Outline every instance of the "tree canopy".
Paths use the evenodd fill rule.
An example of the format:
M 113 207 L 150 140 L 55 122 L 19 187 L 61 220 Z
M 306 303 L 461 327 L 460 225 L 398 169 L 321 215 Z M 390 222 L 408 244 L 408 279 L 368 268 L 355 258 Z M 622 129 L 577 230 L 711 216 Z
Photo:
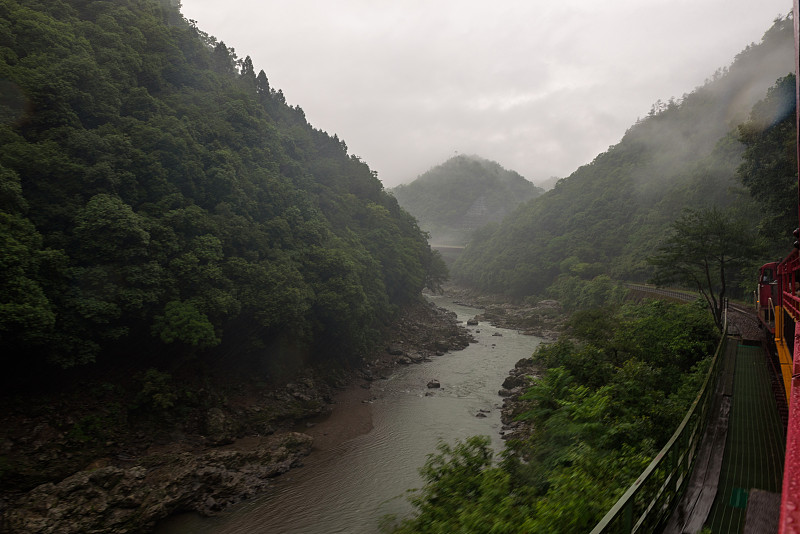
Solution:
M 792 74 L 778 80 L 769 90 L 765 99 L 757 103 L 753 108 L 749 120 L 738 127 L 738 139 L 746 146 L 738 172 L 741 181 L 761 207 L 758 226 L 761 236 L 770 241 L 774 254 L 783 254 L 787 244 L 791 242 L 791 231 L 797 227 L 797 148 L 795 76 Z
M 648 259 L 656 268 L 654 281 L 659 285 L 677 283 L 683 287 L 693 287 L 702 295 L 708 304 L 718 328 L 722 329 L 724 302 L 732 282 L 731 277 L 737 274 L 761 251 L 753 228 L 749 221 L 738 217 L 736 213 L 712 208 L 704 210 L 688 210 L 671 225 L 671 233 L 660 245 L 656 254 Z
M 375 173 L 338 138 L 310 126 L 301 107 L 288 105 L 282 92 L 271 87 L 264 71 L 182 17 L 174 2 L 147 0 L 10 0 L 0 3 L 0 135 L 0 325 L 3 377 L 23 380 L 27 371 L 73 367 L 95 361 L 148 360 L 165 364 L 186 355 L 216 359 L 248 354 L 273 371 L 311 358 L 356 361 L 377 339 L 401 306 L 417 298 L 424 285 L 437 286 L 447 275 L 416 222 L 383 188 Z

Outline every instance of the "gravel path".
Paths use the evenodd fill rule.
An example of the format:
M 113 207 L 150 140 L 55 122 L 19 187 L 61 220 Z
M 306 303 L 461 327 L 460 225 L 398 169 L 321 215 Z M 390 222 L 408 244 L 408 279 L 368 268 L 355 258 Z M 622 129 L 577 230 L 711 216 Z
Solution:
M 743 307 L 730 305 L 728 310 L 729 332 L 733 334 L 739 334 L 743 339 L 752 340 L 765 341 L 765 331 L 760 327 L 760 323 L 754 311 Z

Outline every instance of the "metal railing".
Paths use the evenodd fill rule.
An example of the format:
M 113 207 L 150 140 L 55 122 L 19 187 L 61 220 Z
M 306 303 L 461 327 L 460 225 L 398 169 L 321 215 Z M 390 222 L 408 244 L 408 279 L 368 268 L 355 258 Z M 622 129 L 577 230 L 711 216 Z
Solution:
M 668 442 L 636 480 L 591 532 L 591 534 L 618 533 L 655 532 L 666 520 L 682 496 L 691 474 L 715 394 L 717 381 L 727 344 L 727 308 L 724 317 L 722 337 L 716 349 L 710 368 L 700 391 L 683 420 Z

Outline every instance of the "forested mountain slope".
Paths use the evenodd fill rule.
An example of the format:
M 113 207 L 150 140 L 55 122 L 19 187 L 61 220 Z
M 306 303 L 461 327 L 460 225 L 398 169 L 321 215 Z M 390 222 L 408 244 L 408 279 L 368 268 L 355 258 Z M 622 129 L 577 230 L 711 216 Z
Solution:
M 542 189 L 532 184 L 516 172 L 507 170 L 497 163 L 476 156 L 458 155 L 431 169 L 409 184 L 398 186 L 391 191 L 403 208 L 416 217 L 422 229 L 430 233 L 430 243 L 438 245 L 465 245 L 474 230 L 491 222 L 499 221 L 520 204 L 543 193 Z
M 793 70 L 792 19 L 778 19 L 759 43 L 750 46 L 736 57 L 730 67 L 719 71 L 702 86 L 679 99 L 656 103 L 648 116 L 640 120 L 627 131 L 621 141 L 560 182 L 552 190 L 516 210 L 499 225 L 491 225 L 479 230 L 453 269 L 455 280 L 481 289 L 518 296 L 542 294 L 559 276 L 590 279 L 602 272 L 618 279 L 646 280 L 652 272 L 646 260 L 682 209 L 713 206 L 730 207 L 757 214 L 758 206 L 749 198 L 737 176 L 745 146 L 737 126 L 750 118 L 751 107 L 766 96 L 767 89 Z
M 301 108 L 288 106 L 281 91 L 271 88 L 265 73 L 185 20 L 170 0 L 8 0 L 0 3 L 0 357 L 3 380 L 26 379 L 46 371 L 103 361 L 132 366 L 163 365 L 200 356 L 232 363 L 247 354 L 272 371 L 318 359 L 356 360 L 372 344 L 403 303 L 417 298 L 424 285 L 443 273 L 415 220 L 399 206 L 364 162 L 349 153 L 343 141 L 309 125 Z

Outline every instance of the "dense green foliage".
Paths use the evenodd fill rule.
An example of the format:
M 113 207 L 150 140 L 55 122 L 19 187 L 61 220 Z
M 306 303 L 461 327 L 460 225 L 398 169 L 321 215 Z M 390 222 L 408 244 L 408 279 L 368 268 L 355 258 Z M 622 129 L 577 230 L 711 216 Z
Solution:
M 666 230 L 685 208 L 700 210 L 715 206 L 724 210 L 734 205 L 744 218 L 760 219 L 763 207 L 744 193 L 736 171 L 749 158 L 753 165 L 745 165 L 740 172 L 753 177 L 751 183 L 760 191 L 770 190 L 757 176 L 769 180 L 776 170 L 788 180 L 797 173 L 788 157 L 782 157 L 778 166 L 764 167 L 770 156 L 764 153 L 762 143 L 779 150 L 790 145 L 782 124 L 767 130 L 775 135 L 761 137 L 767 124 L 759 118 L 773 108 L 768 103 L 740 133 L 735 126 L 747 120 L 752 107 L 776 80 L 793 70 L 792 19 L 778 19 L 760 42 L 741 52 L 729 68 L 718 72 L 710 81 L 680 99 L 654 105 L 649 115 L 632 126 L 618 143 L 558 183 L 554 189 L 518 208 L 500 223 L 480 229 L 452 270 L 455 281 L 484 290 L 516 296 L 541 295 L 561 275 L 590 280 L 602 273 L 621 280 L 646 281 L 654 272 L 646 259 L 665 236 Z M 791 199 L 783 187 L 776 196 Z
M 560 301 L 565 311 L 570 312 L 607 306 L 614 306 L 622 304 L 627 295 L 628 291 L 624 285 L 611 279 L 608 275 L 602 274 L 590 279 L 574 274 L 561 274 L 548 289 L 547 295 Z
M 779 80 L 768 92 L 766 98 L 755 105 L 747 122 L 739 126 L 739 139 L 746 147 L 738 173 L 744 185 L 762 208 L 759 214 L 759 232 L 770 243 L 773 254 L 784 254 L 791 237 L 791 232 L 797 225 L 797 147 L 795 75 L 789 75 Z
M 425 284 L 435 287 L 446 275 L 441 259 L 432 253 L 416 222 L 383 188 L 375 174 L 336 137 L 310 127 L 301 108 L 288 106 L 281 91 L 271 88 L 264 72 L 255 73 L 251 58 L 238 59 L 234 51 L 185 20 L 169 0 L 1 0 L 0 9 L 0 333 L 2 374 L 8 379 L 47 363 L 66 368 L 102 359 L 167 362 L 200 355 L 216 359 L 252 354 L 268 369 L 281 369 L 316 357 L 358 359 L 403 304 L 417 297 Z
M 401 206 L 418 219 L 421 228 L 430 233 L 432 244 L 462 246 L 469 240 L 474 230 L 489 223 L 498 221 L 519 205 L 542 194 L 543 190 L 525 179 L 516 172 L 507 170 L 497 163 L 474 156 L 458 155 L 431 169 L 409 184 L 398 186 L 391 191 Z
M 547 371 L 524 395 L 531 408 L 519 417 L 530 423 L 534 431 L 529 439 L 509 441 L 503 460 L 494 464 L 488 439 L 472 438 L 454 447 L 442 445 L 421 471 L 427 484 L 413 501 L 419 515 L 403 524 L 397 532 L 548 533 L 588 532 L 617 500 L 671 436 L 700 389 L 719 336 L 712 320 L 703 305 L 650 302 L 640 305 L 626 305 L 616 311 L 607 308 L 580 311 L 571 316 L 569 336 L 564 336 L 556 343 L 541 347 L 532 358 Z
M 723 329 L 724 311 L 728 288 L 733 282 L 732 278 L 737 274 L 748 273 L 749 261 L 757 257 L 761 250 L 751 221 L 740 217 L 734 212 L 713 208 L 699 211 L 688 210 L 671 225 L 671 233 L 660 245 L 656 254 L 648 259 L 656 267 L 655 280 L 658 285 L 667 286 L 677 283 L 683 287 L 690 287 L 697 290 L 706 301 L 719 329 Z

